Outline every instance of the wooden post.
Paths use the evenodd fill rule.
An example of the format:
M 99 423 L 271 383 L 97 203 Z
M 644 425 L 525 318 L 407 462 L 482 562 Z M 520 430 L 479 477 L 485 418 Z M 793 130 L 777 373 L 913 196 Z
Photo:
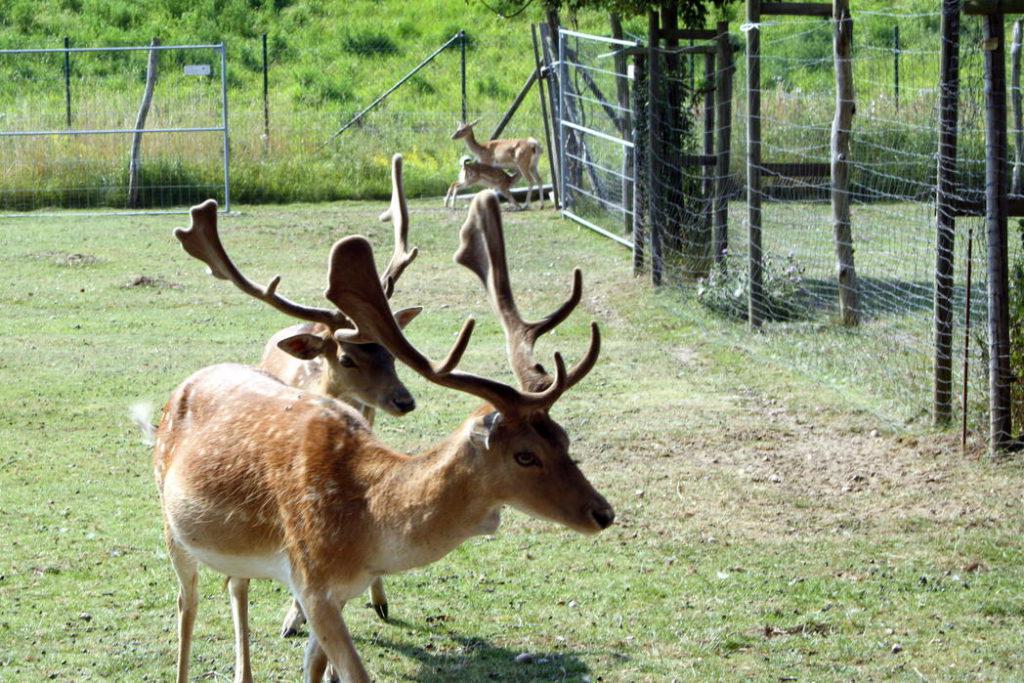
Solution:
M 461 107 L 462 121 L 467 123 L 468 119 L 467 77 L 466 79 L 466 35 L 464 30 L 459 30 L 460 59 L 460 74 L 461 96 Z
M 717 60 L 718 66 L 715 91 L 718 129 L 716 152 L 714 225 L 713 249 L 716 262 L 722 260 L 728 247 L 728 196 L 731 189 L 729 172 L 731 145 L 731 128 L 734 64 L 732 47 L 728 30 L 728 22 L 722 21 L 717 24 Z
M 651 249 L 651 269 L 652 283 L 656 286 L 661 285 L 663 264 L 662 245 L 662 229 L 665 219 L 664 211 L 665 179 L 661 174 L 662 168 L 660 155 L 664 154 L 664 141 L 661 116 L 661 99 L 660 86 L 661 78 L 659 60 L 659 21 L 657 12 L 651 11 L 648 14 L 649 23 L 648 52 L 648 100 L 647 104 L 648 122 L 648 177 L 648 212 Z
M 762 325 L 765 308 L 763 281 L 761 230 L 762 213 L 761 172 L 761 97 L 760 54 L 760 0 L 747 0 L 747 104 L 748 108 L 747 135 L 747 186 L 746 190 L 748 210 L 748 260 L 749 276 L 748 320 L 751 327 L 758 328 Z
M 698 245 L 687 244 L 688 239 L 694 239 L 684 233 L 683 209 L 684 205 L 683 186 L 684 175 L 682 170 L 684 89 L 681 75 L 685 65 L 679 54 L 679 8 L 676 0 L 662 0 L 660 8 L 660 21 L 658 27 L 658 39 L 665 50 L 659 54 L 663 61 L 664 73 L 659 76 L 663 82 L 660 88 L 662 100 L 657 109 L 662 124 L 659 133 L 658 151 L 662 160 L 659 164 L 659 175 L 652 178 L 662 180 L 661 200 L 662 216 L 660 223 L 661 243 L 668 241 L 673 250 L 692 249 Z M 686 264 L 688 269 L 695 265 L 692 261 Z
M 539 96 L 547 148 L 547 155 L 549 162 L 553 199 L 555 206 L 559 206 L 559 196 L 558 177 L 555 164 L 555 160 L 557 156 L 557 150 L 552 144 L 551 125 L 556 125 L 548 119 L 547 102 L 545 91 L 545 84 L 548 80 L 550 73 L 543 68 L 538 42 L 537 29 L 536 25 L 531 25 L 535 63 L 535 69 L 538 76 L 537 81 L 537 88 Z
M 1020 87 L 1022 35 L 1022 21 L 1018 20 L 1014 22 L 1012 37 L 1011 58 L 1011 88 L 1013 111 L 1015 151 L 1011 185 L 1011 195 L 1022 195 L 1024 188 L 1024 179 L 1021 167 L 1024 160 L 1024 125 L 1022 110 L 1022 95 Z
M 633 121 L 634 166 L 633 215 L 632 233 L 633 251 L 633 275 L 638 276 L 642 273 L 644 262 L 644 251 L 646 236 L 646 226 L 649 221 L 649 203 L 650 190 L 648 148 L 648 118 L 645 114 L 645 97 L 648 92 L 648 81 L 645 55 L 636 53 L 634 62 L 633 110 L 635 114 Z
M 957 190 L 957 152 L 959 84 L 959 48 L 960 0 L 943 0 L 940 48 L 940 65 L 939 141 L 937 167 L 935 292 L 934 297 L 934 364 L 933 420 L 938 427 L 948 424 L 952 418 L 952 365 L 954 286 L 955 218 L 953 206 Z
M 992 14 L 983 17 L 985 114 L 986 130 L 986 227 L 988 241 L 988 305 L 990 412 L 990 449 L 993 454 L 1006 450 L 1012 440 L 1011 395 L 1009 357 L 1009 337 L 1008 276 L 1007 130 L 1004 15 Z
M 900 106 L 900 89 L 899 76 L 900 48 L 900 40 L 899 27 L 898 24 L 893 27 L 893 41 L 894 77 L 894 96 L 895 108 L 898 113 Z
M 262 60 L 263 82 L 263 104 L 264 126 L 263 140 L 264 142 L 264 154 L 269 152 L 270 131 L 269 116 L 269 73 L 268 54 L 267 33 L 262 33 Z
M 704 139 L 703 154 L 709 157 L 714 156 L 715 150 L 715 52 L 705 53 L 704 66 Z M 713 231 L 714 201 L 714 171 L 712 167 L 706 164 L 701 167 L 702 175 L 702 190 L 704 202 L 705 224 L 705 232 L 706 238 L 710 238 Z
M 144 96 L 138 113 L 132 138 L 129 172 L 128 201 L 128 208 L 139 208 L 139 159 L 142 135 L 152 100 L 157 74 L 159 50 L 150 49 L 147 66 L 147 73 Z M 160 45 L 160 39 L 154 38 L 151 43 L 152 48 Z
M 834 24 L 834 54 L 836 85 L 836 107 L 831 136 L 831 189 L 840 314 L 841 322 L 848 327 L 858 325 L 858 293 L 851 228 L 849 174 L 850 136 L 855 104 L 851 53 L 853 26 L 848 0 L 833 0 Z
M 542 58 L 546 75 L 545 82 L 551 114 L 552 127 L 549 154 L 555 179 L 552 183 L 559 201 L 559 206 L 565 209 L 564 198 L 564 188 L 560 185 L 563 175 L 561 167 L 561 155 L 562 144 L 561 133 L 558 122 L 561 117 L 557 92 L 560 75 L 552 66 L 553 60 L 550 49 L 552 40 L 550 36 L 549 23 L 539 24 L 539 37 Z M 548 22 L 552 21 L 549 13 Z M 557 12 L 554 19 L 557 21 Z
M 623 139 L 631 139 L 633 124 L 631 115 L 627 58 L 621 47 L 617 52 L 614 60 L 616 76 L 616 92 L 619 111 L 620 133 Z M 623 210 L 623 228 L 625 236 L 633 232 L 633 186 L 635 182 L 634 153 L 632 149 L 624 148 L 621 171 L 621 194 Z M 621 41 L 623 34 L 621 20 L 618 14 L 610 13 L 610 25 L 612 37 Z

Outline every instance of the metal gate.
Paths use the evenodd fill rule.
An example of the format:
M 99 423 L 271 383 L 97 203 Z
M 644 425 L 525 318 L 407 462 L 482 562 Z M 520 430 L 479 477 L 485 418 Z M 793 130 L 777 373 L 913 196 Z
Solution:
M 633 76 L 626 54 L 638 43 L 560 29 L 558 36 L 558 89 L 556 118 L 559 159 L 558 171 L 562 215 L 632 249 L 630 226 L 633 214 L 632 197 L 634 188 L 632 126 L 634 115 L 629 83 Z
M 65 41 L 65 48 L 0 49 L 0 216 L 39 215 L 49 209 L 81 209 L 88 213 L 179 213 L 209 196 L 218 199 L 224 211 L 230 210 L 230 165 L 226 49 L 224 44 L 108 47 L 69 47 Z

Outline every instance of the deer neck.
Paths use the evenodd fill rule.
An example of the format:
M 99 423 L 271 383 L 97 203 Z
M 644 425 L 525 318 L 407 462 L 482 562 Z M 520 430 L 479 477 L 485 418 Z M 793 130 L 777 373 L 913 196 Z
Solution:
M 496 488 L 481 467 L 483 456 L 469 443 L 469 421 L 447 439 L 420 456 L 407 457 L 397 461 L 379 481 L 371 495 L 371 511 L 381 533 L 377 573 L 389 573 L 427 564 L 441 558 L 471 536 L 495 533 L 500 520 L 499 511 L 502 504 L 494 492 Z
M 478 142 L 473 131 L 470 129 L 464 139 L 468 149 L 483 163 L 488 163 L 488 159 L 491 157 L 489 150 Z

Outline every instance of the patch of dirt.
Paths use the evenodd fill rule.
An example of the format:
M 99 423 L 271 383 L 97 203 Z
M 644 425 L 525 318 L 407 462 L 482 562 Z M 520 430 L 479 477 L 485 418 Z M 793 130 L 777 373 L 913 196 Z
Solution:
M 831 634 L 833 630 L 832 626 L 828 624 L 817 622 L 808 622 L 789 627 L 782 627 L 770 625 L 765 625 L 760 633 L 764 638 L 769 639 L 781 636 L 797 635 L 802 636 L 817 635 L 826 636 Z
M 92 265 L 98 263 L 99 259 L 95 255 L 83 253 L 72 253 L 52 251 L 47 251 L 35 255 L 37 259 L 41 260 L 50 261 L 56 265 L 64 267 L 78 267 Z
M 175 289 L 180 289 L 183 285 L 157 277 L 152 277 L 144 275 L 140 275 L 135 277 L 123 286 L 128 289 L 135 288 Z

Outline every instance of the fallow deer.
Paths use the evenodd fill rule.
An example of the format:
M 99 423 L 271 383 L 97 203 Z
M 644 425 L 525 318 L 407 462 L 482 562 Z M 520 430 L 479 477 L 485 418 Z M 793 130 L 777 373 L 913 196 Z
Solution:
M 345 315 L 356 327 L 335 333 L 343 342 L 379 342 L 402 362 L 432 382 L 485 400 L 451 435 L 416 458 L 395 452 L 377 440 L 359 413 L 339 401 L 288 386 L 255 368 L 223 364 L 198 371 L 174 390 L 155 433 L 154 472 L 161 499 L 167 547 L 180 584 L 178 682 L 185 683 L 198 600 L 198 563 L 230 576 L 279 579 L 299 599 L 310 621 L 311 635 L 306 651 L 304 681 L 318 683 L 329 661 L 347 681 L 369 681 L 340 612 L 346 601 L 359 595 L 375 577 L 433 563 L 473 535 L 494 533 L 500 521 L 500 510 L 505 504 L 587 534 L 602 531 L 614 522 L 614 510 L 591 485 L 568 454 L 569 436 L 548 414 L 554 402 L 593 368 L 599 354 L 600 336 L 595 323 L 586 356 L 568 371 L 560 353 L 554 354 L 554 377 L 543 371 L 525 343 L 564 320 L 573 309 L 569 302 L 537 325 L 510 359 L 518 377 L 535 378 L 538 389 L 520 388 L 456 369 L 469 342 L 474 320 L 468 319 L 443 362 L 430 361 L 405 338 L 379 281 L 370 242 L 358 235 L 337 242 L 330 253 L 327 299 L 338 308 L 324 315 Z M 208 239 L 217 212 L 193 211 L 192 227 L 183 236 L 192 254 L 205 260 L 214 273 L 236 270 L 219 244 Z M 474 199 L 467 222 L 501 220 L 496 196 L 488 191 Z M 245 608 L 232 591 L 233 612 Z M 578 301 L 579 275 L 574 275 L 574 297 Z
M 372 428 L 375 417 L 375 407 L 394 415 L 403 415 L 414 409 L 415 401 L 395 372 L 394 357 L 380 344 L 353 344 L 336 341 L 333 330 L 320 322 L 308 321 L 279 331 L 267 343 L 259 367 L 289 385 L 337 398 L 359 409 Z M 392 156 L 392 193 L 390 207 L 379 217 L 382 222 L 391 220 L 394 228 L 394 250 L 382 280 L 390 297 L 395 285 L 407 266 L 416 258 L 418 250 L 408 248 L 409 214 L 403 185 L 403 159 L 399 153 Z M 281 636 L 288 637 L 296 635 L 305 618 L 298 601 L 293 601 L 282 623 Z M 382 580 L 376 579 L 370 587 L 370 602 L 379 617 L 387 621 L 389 608 Z M 421 311 L 418 307 L 402 311 L 399 324 L 403 327 Z
M 517 169 L 510 174 L 497 167 L 473 161 L 467 157 L 463 157 L 461 161 L 460 173 L 458 179 L 450 185 L 445 198 L 445 206 L 454 208 L 457 194 L 459 190 L 479 184 L 495 190 L 509 202 L 517 211 L 520 207 L 511 192 L 512 185 L 521 174 Z
M 526 208 L 529 209 L 534 185 L 538 187 L 540 198 L 540 208 L 543 209 L 545 200 L 543 183 L 537 166 L 543 150 L 536 138 L 508 139 L 491 140 L 480 144 L 476 139 L 472 128 L 480 121 L 478 119 L 469 123 L 462 122 L 451 136 L 453 140 L 463 139 L 471 153 L 475 155 L 481 163 L 502 168 L 517 169 L 528 184 L 526 199 Z

